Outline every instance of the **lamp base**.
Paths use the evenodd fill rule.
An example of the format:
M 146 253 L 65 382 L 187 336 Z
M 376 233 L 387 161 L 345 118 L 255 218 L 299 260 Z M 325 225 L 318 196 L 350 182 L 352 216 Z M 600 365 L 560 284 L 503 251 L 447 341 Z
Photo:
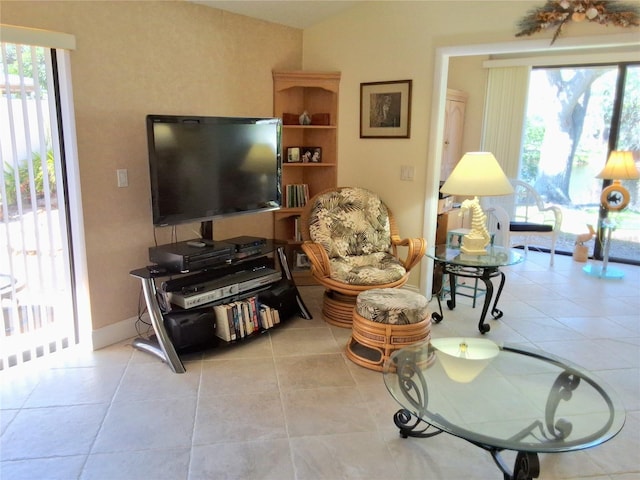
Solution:
M 487 243 L 484 238 L 472 238 L 470 234 L 463 236 L 460 251 L 465 254 L 472 255 L 487 255 L 486 247 Z
M 460 250 L 463 253 L 471 255 L 487 255 L 486 248 L 490 241 L 490 235 L 486 227 L 486 216 L 481 207 L 478 197 L 476 196 L 472 199 L 466 199 L 461 205 L 460 216 L 468 210 L 472 211 L 471 226 L 471 231 L 467 234 L 463 236 Z
M 583 267 L 583 271 L 590 276 L 607 279 L 622 279 L 624 276 L 624 272 L 620 269 L 609 267 L 608 265 L 606 269 L 599 265 L 592 265 L 590 264 Z

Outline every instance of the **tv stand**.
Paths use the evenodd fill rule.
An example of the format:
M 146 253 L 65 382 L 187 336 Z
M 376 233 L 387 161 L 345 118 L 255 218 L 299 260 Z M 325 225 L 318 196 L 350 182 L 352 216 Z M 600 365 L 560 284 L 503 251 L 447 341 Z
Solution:
M 129 272 L 141 281 L 144 297 L 154 334 L 149 337 L 138 337 L 133 342 L 134 348 L 153 355 L 169 365 L 174 373 L 184 373 L 186 369 L 177 352 L 165 327 L 163 313 L 158 297 L 159 293 L 156 283 L 157 279 L 170 276 L 174 279 L 179 277 L 182 281 L 189 282 L 190 275 L 179 273 L 170 273 L 144 267 Z M 294 289 L 295 305 L 287 305 L 287 310 L 295 311 L 307 320 L 312 318 L 298 291 L 289 268 L 283 246 L 277 245 L 272 241 L 267 241 L 259 254 L 247 257 L 242 256 L 219 268 L 219 276 L 221 280 L 232 275 L 229 274 L 229 265 L 240 265 L 245 262 L 258 260 L 274 253 L 282 274 L 282 280 L 241 294 L 223 301 L 233 301 L 263 292 L 280 288 L 282 282 L 287 282 L 289 289 Z M 216 276 L 216 268 L 208 268 L 202 270 L 212 275 L 212 278 Z M 192 278 L 199 278 L 200 273 L 195 273 Z M 222 302 L 211 302 L 212 306 Z

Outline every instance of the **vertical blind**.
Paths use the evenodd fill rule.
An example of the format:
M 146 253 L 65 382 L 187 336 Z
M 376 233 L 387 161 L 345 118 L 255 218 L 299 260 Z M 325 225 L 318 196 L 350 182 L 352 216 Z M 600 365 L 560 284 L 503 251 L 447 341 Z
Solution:
M 3 172 L 0 187 L 0 295 L 3 330 L 0 336 L 0 369 L 11 367 L 68 347 L 74 340 L 74 315 L 68 258 L 67 233 L 59 154 L 60 150 L 51 50 L 44 47 L 3 42 L 0 46 L 0 163 Z
M 482 150 L 492 152 L 509 178 L 518 178 L 519 165 L 529 82 L 530 67 L 526 66 L 509 67 L 491 68 L 489 69 L 482 138 Z

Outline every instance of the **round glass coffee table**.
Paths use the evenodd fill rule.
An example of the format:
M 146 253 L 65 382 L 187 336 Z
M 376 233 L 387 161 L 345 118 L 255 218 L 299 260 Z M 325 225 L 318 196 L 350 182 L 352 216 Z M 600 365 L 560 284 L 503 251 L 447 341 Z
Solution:
M 441 267 L 443 272 L 449 275 L 450 290 L 451 298 L 446 302 L 449 309 L 453 310 L 456 305 L 456 277 L 463 277 L 482 281 L 485 286 L 485 298 L 478 326 L 479 331 L 484 334 L 490 331 L 490 325 L 484 323 L 493 297 L 494 288 L 491 278 L 500 277 L 500 281 L 491 312 L 494 319 L 500 319 L 504 313 L 496 307 L 505 283 L 505 274 L 499 268 L 523 262 L 523 256 L 512 249 L 492 245 L 488 246 L 486 255 L 476 255 L 462 253 L 459 248 L 453 248 L 448 245 L 437 245 L 427 250 L 426 255 L 434 260 L 436 264 Z M 440 299 L 440 291 L 437 295 L 439 311 L 432 314 L 432 320 L 438 324 L 443 318 L 443 312 Z
M 385 385 L 392 396 L 402 407 L 393 417 L 402 437 L 429 437 L 445 432 L 461 438 L 489 452 L 506 479 L 531 479 L 539 476 L 539 453 L 569 452 L 596 446 L 614 437 L 622 428 L 625 420 L 625 410 L 613 391 L 591 374 L 567 361 L 543 352 L 522 347 L 500 346 L 486 338 L 442 338 L 409 346 L 395 352 L 385 364 L 383 372 Z M 513 472 L 505 463 L 500 454 L 504 449 L 517 452 Z

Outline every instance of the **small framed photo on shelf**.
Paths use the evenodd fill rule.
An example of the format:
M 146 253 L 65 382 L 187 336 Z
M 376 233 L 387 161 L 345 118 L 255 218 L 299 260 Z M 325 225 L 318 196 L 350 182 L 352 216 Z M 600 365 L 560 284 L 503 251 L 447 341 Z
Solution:
M 360 138 L 410 138 L 411 100 L 412 80 L 365 83 L 360 83 Z
M 295 255 L 295 268 L 300 269 L 309 269 L 310 267 L 310 263 L 308 258 L 306 254 L 302 252 L 296 252 Z
M 322 147 L 302 147 L 302 163 L 321 163 L 322 159 Z
M 298 163 L 302 161 L 301 152 L 301 151 L 300 147 L 288 147 L 287 150 L 287 155 L 286 159 L 287 163 Z

